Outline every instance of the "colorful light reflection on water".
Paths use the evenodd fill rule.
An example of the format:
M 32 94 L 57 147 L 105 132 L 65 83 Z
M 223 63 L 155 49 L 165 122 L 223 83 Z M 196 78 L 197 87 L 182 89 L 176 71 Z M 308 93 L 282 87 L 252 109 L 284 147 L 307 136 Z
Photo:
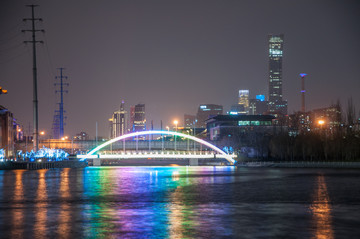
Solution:
M 339 177 L 338 171 L 325 171 L 278 169 L 249 169 L 230 167 L 90 167 L 83 169 L 63 169 L 28 171 L 24 170 L 0 171 L 0 220 L 1 238 L 49 238 L 53 237 L 68 238 L 212 238 L 233 237 L 248 238 L 265 237 L 336 238 L 337 233 L 349 237 L 359 234 L 356 213 L 360 207 L 357 203 L 360 198 L 359 191 L 344 188 L 341 180 L 352 180 L 352 186 L 358 189 L 360 174 L 359 170 Z

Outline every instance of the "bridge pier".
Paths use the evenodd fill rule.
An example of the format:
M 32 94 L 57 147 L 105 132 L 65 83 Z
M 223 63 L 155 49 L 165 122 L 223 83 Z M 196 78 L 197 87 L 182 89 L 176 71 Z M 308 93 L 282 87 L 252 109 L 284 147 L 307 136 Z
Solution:
M 189 166 L 199 166 L 198 159 L 199 158 L 190 158 L 189 161 Z
M 93 161 L 93 166 L 101 166 L 101 159 L 99 158 L 94 158 Z

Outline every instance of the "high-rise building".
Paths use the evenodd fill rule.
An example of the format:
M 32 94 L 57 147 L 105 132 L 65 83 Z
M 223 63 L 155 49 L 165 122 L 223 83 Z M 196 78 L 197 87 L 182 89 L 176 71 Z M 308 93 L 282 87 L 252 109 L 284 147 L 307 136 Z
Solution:
M 256 99 L 250 99 L 249 114 L 252 115 L 264 115 L 268 110 L 268 102 L 264 100 L 261 98 L 259 99 L 257 94 Z
M 122 101 L 120 106 L 120 110 L 113 113 L 112 118 L 109 119 L 110 127 L 110 138 L 113 138 L 126 134 L 126 127 L 127 113 L 124 108 L 124 101 Z
M 134 117 L 132 131 L 135 132 L 142 131 L 146 130 L 146 126 L 145 109 L 145 104 L 136 104 L 134 108 Z
M 268 41 L 269 45 L 269 111 L 274 114 L 279 113 L 285 115 L 287 114 L 287 101 L 283 100 L 282 87 L 282 69 L 283 49 L 284 37 L 283 33 L 278 35 L 269 35 Z
M 244 105 L 236 104 L 232 105 L 231 106 L 230 111 L 227 113 L 230 115 L 245 115 L 246 113 L 245 108 L 244 110 Z
M 194 127 L 194 124 L 196 120 L 196 116 L 195 115 L 191 115 L 185 114 L 184 117 L 184 127 Z
M 239 112 L 239 114 L 249 114 L 249 90 L 239 90 L 239 93 L 238 104 L 242 106 L 243 108 L 243 112 Z
M 134 120 L 135 116 L 135 106 L 130 106 L 130 113 L 129 120 L 130 118 L 128 125 L 128 131 L 131 132 L 133 131 Z
M 197 120 L 196 127 L 200 128 L 204 128 L 206 127 L 206 123 L 205 121 L 211 117 L 223 114 L 223 107 L 222 105 L 208 104 L 203 104 L 199 106 L 198 111 L 196 116 Z

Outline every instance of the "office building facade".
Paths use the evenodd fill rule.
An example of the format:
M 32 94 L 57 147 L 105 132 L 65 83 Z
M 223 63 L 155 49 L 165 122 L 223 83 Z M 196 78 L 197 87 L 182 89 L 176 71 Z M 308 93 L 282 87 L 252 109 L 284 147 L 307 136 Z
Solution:
M 210 104 L 203 104 L 199 106 L 198 111 L 196 117 L 197 120 L 196 127 L 200 128 L 204 128 L 206 127 L 206 123 L 205 121 L 211 117 L 223 114 L 223 107 L 222 105 Z
M 239 112 L 239 114 L 249 114 L 249 90 L 239 90 L 238 103 L 242 108 L 242 111 Z
M 135 132 L 142 131 L 146 130 L 146 125 L 145 108 L 145 104 L 138 104 L 134 106 L 134 111 L 132 131 Z
M 282 83 L 283 85 L 282 76 L 282 72 L 283 50 L 284 37 L 283 33 L 278 35 L 269 35 L 268 39 L 269 49 L 269 109 L 270 113 L 286 115 L 287 113 L 287 101 L 283 100 Z
M 268 109 L 268 102 L 266 101 L 262 101 L 256 98 L 257 99 L 250 99 L 249 114 L 252 115 L 263 115 L 267 113 Z
M 114 138 L 125 134 L 127 133 L 126 130 L 127 112 L 125 110 L 124 105 L 124 101 L 122 101 L 120 106 L 120 110 L 113 113 L 112 118 L 109 119 L 110 127 L 110 138 Z

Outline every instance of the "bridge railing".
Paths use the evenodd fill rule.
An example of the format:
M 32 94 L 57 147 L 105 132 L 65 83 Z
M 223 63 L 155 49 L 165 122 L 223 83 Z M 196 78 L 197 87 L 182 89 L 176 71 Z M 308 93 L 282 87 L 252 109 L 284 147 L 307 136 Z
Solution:
M 96 158 L 104 158 L 102 159 L 110 158 L 120 158 L 118 159 L 125 158 L 206 158 L 210 159 L 213 158 L 225 158 L 226 156 L 213 151 L 122 151 L 118 152 L 110 151 L 103 151 L 99 153 L 92 155 L 77 155 L 77 158 L 89 158 L 87 159 Z M 232 153 L 231 157 L 236 157 L 236 155 Z

